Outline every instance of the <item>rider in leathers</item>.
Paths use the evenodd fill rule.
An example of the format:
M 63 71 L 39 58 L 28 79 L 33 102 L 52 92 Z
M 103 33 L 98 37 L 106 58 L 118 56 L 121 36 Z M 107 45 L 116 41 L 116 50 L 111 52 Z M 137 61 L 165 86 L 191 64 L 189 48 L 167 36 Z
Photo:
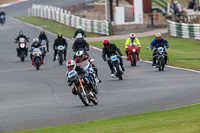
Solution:
M 74 70 L 78 73 L 81 78 L 82 76 L 82 78 L 87 86 L 91 88 L 92 87 L 90 81 L 87 79 L 86 74 L 87 74 L 85 70 L 80 66 L 76 65 L 75 61 L 71 60 L 68 60 L 66 64 L 66 65 L 68 69 L 68 71 L 67 70 L 66 74 L 68 77 L 68 72 L 73 70 Z M 75 95 L 77 95 L 77 93 L 74 87 L 72 90 L 72 93 Z M 68 85 L 71 86 L 72 84 L 73 83 L 69 80 L 71 79 L 68 79 Z
M 168 50 L 169 44 L 166 39 L 162 38 L 161 33 L 156 33 L 155 35 L 155 39 L 151 42 L 150 47 L 152 51 L 155 46 L 156 49 L 154 50 L 153 57 L 153 62 L 152 66 L 155 66 L 156 62 L 156 58 L 154 57 L 156 54 L 157 50 L 157 48 L 162 47 L 164 48 L 165 45 Z M 167 64 L 167 56 L 164 56 L 165 60 L 165 64 Z M 167 54 L 165 50 L 164 52 L 166 54 Z
M 42 48 L 38 38 L 34 38 L 33 40 L 33 44 L 31 45 L 30 52 L 31 52 L 30 57 L 32 61 L 32 53 L 34 48 L 40 48 L 41 52 L 42 50 Z M 44 55 L 42 55 L 43 59 L 44 59 Z M 42 65 L 44 61 L 44 60 L 43 60 Z
M 14 39 L 16 40 L 15 43 L 17 43 L 18 42 L 20 38 L 24 38 L 28 43 L 30 41 L 28 40 L 29 38 L 24 35 L 22 31 L 20 31 L 19 34 L 20 35 L 16 37 L 18 38 Z M 19 56 L 19 52 L 20 52 L 18 47 L 16 48 L 17 52 L 17 56 Z M 27 47 L 26 51 L 25 55 L 26 54 L 27 57 L 28 49 Z
M 66 39 L 63 38 L 61 33 L 60 32 L 57 36 L 57 38 L 54 42 L 53 46 L 54 52 L 54 56 L 53 61 L 55 61 L 57 53 L 57 48 L 60 44 L 61 45 L 65 47 L 64 52 L 64 59 L 66 62 L 66 57 L 67 49 L 68 45 Z
M 105 62 L 106 60 L 106 54 L 108 59 L 109 58 L 111 57 L 109 56 L 116 55 L 117 55 L 116 50 L 120 56 L 122 56 L 122 54 L 120 50 L 114 43 L 112 45 L 108 39 L 105 39 L 103 42 L 104 48 L 103 46 L 102 53 L 102 57 Z M 111 71 L 111 76 L 114 77 L 116 76 L 114 76 L 114 72 L 111 62 L 111 60 L 107 60 L 107 62 Z M 120 61 L 120 65 L 123 71 L 125 71 L 125 70 L 123 66 L 122 58 L 120 57 L 119 59 Z
M 39 38 L 38 36 L 40 43 L 42 40 L 46 40 L 47 52 L 49 52 L 49 42 L 47 37 L 44 31 L 42 29 L 40 32 Z
M 98 76 L 98 69 L 94 66 L 96 65 L 92 62 L 91 58 L 90 58 L 87 56 L 83 54 L 83 51 L 79 51 L 76 53 L 76 57 L 74 61 L 78 64 L 84 61 L 88 60 L 96 74 L 96 76 L 99 80 L 99 83 L 101 83 L 101 81 L 99 77 Z
M 74 37 L 75 39 L 80 32 L 82 36 L 85 37 L 86 37 L 86 35 L 84 31 L 83 31 L 81 26 L 79 26 L 74 34 L 73 38 Z

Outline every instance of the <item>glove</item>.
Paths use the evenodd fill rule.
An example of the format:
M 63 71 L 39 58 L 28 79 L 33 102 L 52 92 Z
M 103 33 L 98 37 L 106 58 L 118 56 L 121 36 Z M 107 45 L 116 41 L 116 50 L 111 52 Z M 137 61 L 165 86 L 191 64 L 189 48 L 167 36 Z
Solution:
M 123 54 L 120 54 L 120 56 L 123 56 Z
M 125 51 L 128 51 L 128 49 L 127 47 Z
M 151 49 L 152 50 L 153 50 L 152 46 Z
M 68 86 L 71 86 L 72 84 L 72 82 L 68 82 Z
M 166 48 L 168 49 L 170 47 L 167 46 Z

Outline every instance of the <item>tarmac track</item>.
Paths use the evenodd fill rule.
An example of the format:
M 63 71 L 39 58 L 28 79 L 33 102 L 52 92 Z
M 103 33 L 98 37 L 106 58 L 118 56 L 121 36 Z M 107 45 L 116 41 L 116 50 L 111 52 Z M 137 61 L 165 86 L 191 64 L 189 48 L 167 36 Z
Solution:
M 129 115 L 178 107 L 198 103 L 200 102 L 199 95 L 200 91 L 199 86 L 200 74 L 198 73 L 170 68 L 165 68 L 165 72 L 159 72 L 148 63 L 139 61 L 136 67 L 131 67 L 129 62 L 124 59 L 125 72 L 123 81 L 111 78 L 109 69 L 107 64 L 104 64 L 101 55 L 101 51 L 96 50 L 91 48 L 89 53 L 91 57 L 94 57 L 96 61 L 96 65 L 99 71 L 99 75 L 103 82 L 99 86 L 99 92 L 98 97 L 100 105 L 85 107 L 77 96 L 71 95 L 71 87 L 67 86 L 65 73 L 66 69 L 65 65 L 59 66 L 57 62 L 52 62 L 53 56 L 52 44 L 55 36 L 47 33 L 50 43 L 50 51 L 45 58 L 44 64 L 38 72 L 31 64 L 29 57 L 25 58 L 25 62 L 20 62 L 20 59 L 16 55 L 16 46 L 14 43 L 14 39 L 20 30 L 24 31 L 25 34 L 31 38 L 37 37 L 39 33 L 39 29 L 32 27 L 8 18 L 5 26 L 0 26 L 0 100 L 0 132 L 31 129 L 66 124 L 89 121 L 94 120 Z M 6 8 L 8 16 L 22 16 L 27 14 L 27 8 L 31 6 L 34 2 L 43 4 L 47 4 L 45 0 L 34 0 L 22 3 Z M 67 59 L 71 59 L 74 53 L 71 50 L 72 41 L 68 41 L 69 45 Z M 48 4 L 54 5 L 58 6 L 62 4 L 52 0 L 48 0 Z M 64 1 L 67 3 L 72 4 L 70 0 Z

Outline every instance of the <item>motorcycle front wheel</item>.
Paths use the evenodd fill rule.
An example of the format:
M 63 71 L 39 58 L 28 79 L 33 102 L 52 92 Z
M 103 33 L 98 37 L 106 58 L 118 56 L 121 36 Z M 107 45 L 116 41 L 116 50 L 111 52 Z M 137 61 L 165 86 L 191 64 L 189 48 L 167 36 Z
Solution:
M 85 106 L 89 106 L 89 101 L 87 95 L 84 95 L 83 91 L 81 87 L 78 87 L 77 90 L 77 92 L 81 100 Z
M 119 67 L 119 64 L 116 64 L 117 75 L 119 78 L 119 80 L 123 80 L 121 71 Z

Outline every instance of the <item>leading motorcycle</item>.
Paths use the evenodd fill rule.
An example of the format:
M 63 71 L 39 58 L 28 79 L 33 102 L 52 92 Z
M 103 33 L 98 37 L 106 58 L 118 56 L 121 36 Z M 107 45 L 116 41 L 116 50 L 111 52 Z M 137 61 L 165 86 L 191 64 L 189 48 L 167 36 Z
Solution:
M 91 83 L 93 87 L 92 88 L 95 93 L 98 94 L 98 90 L 97 85 L 98 87 L 99 80 L 96 75 L 96 74 L 89 61 L 87 60 L 77 63 L 79 66 L 83 67 L 85 71 L 86 71 L 88 75 L 87 76 Z
M 99 104 L 98 103 L 98 100 L 95 93 L 94 93 L 92 89 L 88 88 L 87 84 L 86 86 L 84 82 L 84 81 L 78 74 L 75 70 L 71 70 L 73 71 L 68 72 L 68 78 L 74 85 L 74 87 L 81 100 L 85 106 L 89 106 L 90 101 L 91 102 L 95 105 Z
M 43 59 L 42 48 L 32 48 L 31 52 L 32 50 L 32 65 L 36 67 L 36 70 L 39 70 L 40 67 L 43 63 Z

